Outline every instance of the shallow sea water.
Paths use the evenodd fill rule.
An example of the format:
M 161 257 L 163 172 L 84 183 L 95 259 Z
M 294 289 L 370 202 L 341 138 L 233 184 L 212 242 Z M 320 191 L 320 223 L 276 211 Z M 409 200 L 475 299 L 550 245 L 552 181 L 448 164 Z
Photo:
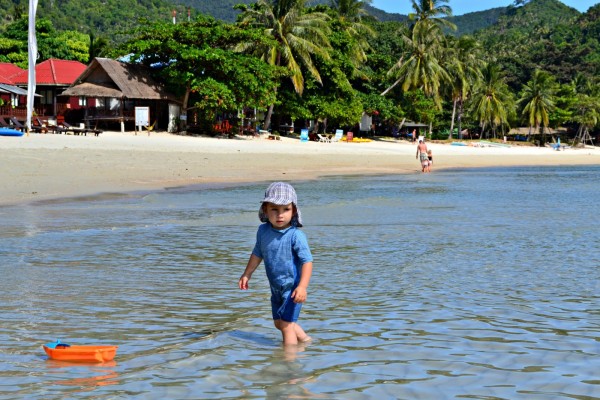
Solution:
M 246 264 L 258 224 L 257 211 L 266 183 L 223 188 L 198 187 L 140 194 L 112 194 L 0 208 L 0 313 L 0 399 L 143 399 L 297 399 L 600 399 L 600 267 L 598 202 L 600 167 L 544 167 L 435 171 L 431 174 L 363 177 L 334 177 L 316 181 L 294 182 L 316 265 L 300 323 L 314 339 L 310 344 L 285 351 L 270 318 L 269 291 L 262 265 L 254 274 L 249 291 L 237 290 L 237 281 Z M 103 364 L 74 364 L 48 360 L 40 345 L 58 339 L 73 344 L 118 344 L 116 360 Z

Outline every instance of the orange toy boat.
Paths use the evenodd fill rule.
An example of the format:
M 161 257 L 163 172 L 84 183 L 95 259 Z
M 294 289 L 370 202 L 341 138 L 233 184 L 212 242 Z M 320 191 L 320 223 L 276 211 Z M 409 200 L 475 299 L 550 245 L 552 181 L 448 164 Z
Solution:
M 114 359 L 118 346 L 108 345 L 71 345 L 58 341 L 43 345 L 44 350 L 50 359 L 75 362 L 87 362 L 100 363 L 110 361 Z

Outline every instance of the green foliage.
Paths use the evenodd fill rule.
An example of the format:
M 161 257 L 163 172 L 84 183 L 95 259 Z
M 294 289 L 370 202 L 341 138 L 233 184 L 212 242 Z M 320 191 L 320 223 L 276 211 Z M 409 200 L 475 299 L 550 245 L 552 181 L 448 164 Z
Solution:
M 217 111 L 236 110 L 245 107 L 264 107 L 274 101 L 276 82 L 282 74 L 278 69 L 254 57 L 233 51 L 233 47 L 240 42 L 252 42 L 269 43 L 268 39 L 263 37 L 259 31 L 239 28 L 207 17 L 199 16 L 195 21 L 177 24 L 159 22 L 152 24 L 148 23 L 134 33 L 132 38 L 116 51 L 131 53 L 133 59 L 152 68 L 155 73 L 168 83 L 172 91 L 176 91 L 184 96 L 184 108 L 187 108 L 188 95 L 190 104 L 209 115 Z
M 28 58 L 27 47 L 23 48 L 24 46 L 23 42 L 18 40 L 8 38 L 4 38 L 0 37 L 0 62 L 4 62 L 16 64 L 22 68 L 27 68 Z
M 39 59 L 41 61 L 51 58 L 67 60 L 76 60 L 84 63 L 88 63 L 89 53 L 89 35 L 80 32 L 64 30 L 62 31 L 56 31 L 50 20 L 43 18 L 38 18 L 36 21 L 36 35 L 38 47 Z M 0 59 L 2 59 L 16 64 L 23 68 L 27 68 L 28 58 L 28 19 L 24 17 L 8 25 L 4 33 L 4 37 L 0 39 Z
M 422 90 L 415 90 L 405 93 L 403 100 L 403 109 L 407 111 L 405 115 L 408 120 L 425 123 L 433 123 L 441 111 L 437 108 L 433 99 L 425 94 Z
M 494 49 L 483 54 L 485 62 L 493 62 L 499 65 L 506 74 L 507 82 L 513 91 L 517 92 L 522 84 L 526 83 L 537 68 L 551 70 L 545 67 L 549 56 L 553 60 L 554 46 L 547 39 L 557 27 L 565 27 L 573 24 L 579 14 L 576 10 L 566 6 L 557 0 L 532 0 L 527 5 L 520 7 L 511 7 L 504 16 L 500 17 L 497 24 L 476 33 L 476 38 L 481 42 L 483 49 Z M 568 57 L 560 60 L 566 64 L 572 64 Z M 559 81 L 564 82 L 570 80 L 566 77 L 559 77 Z M 552 63 L 556 63 L 555 59 Z
M 95 56 L 119 57 L 130 52 L 132 59 L 148 66 L 191 106 L 209 115 L 219 111 L 250 107 L 264 109 L 274 103 L 277 117 L 326 119 L 330 127 L 357 123 L 362 112 L 377 113 L 382 121 L 396 123 L 403 118 L 420 122 L 430 122 L 440 131 L 452 126 L 453 110 L 461 117 L 462 128 L 503 129 L 522 123 L 520 117 L 527 107 L 526 122 L 534 109 L 534 124 L 553 126 L 568 124 L 593 128 L 598 126 L 600 59 L 600 3 L 582 14 L 556 0 L 530 0 L 522 4 L 454 17 L 443 8 L 448 1 L 413 1 L 415 12 L 412 21 L 405 16 L 384 13 L 359 0 L 336 0 L 277 2 L 262 0 L 256 6 L 254 0 L 185 0 L 176 4 L 163 0 L 86 0 L 85 6 L 78 0 L 50 0 L 39 4 L 36 25 L 40 62 L 50 57 L 85 62 Z M 27 0 L 0 0 L 0 5 L 5 12 L 0 32 L 0 60 L 27 68 Z M 238 25 L 232 24 L 242 10 L 265 11 L 268 4 L 279 7 L 297 3 L 292 16 L 296 27 L 285 25 L 292 20 L 277 21 L 275 34 L 268 37 L 255 28 L 260 19 L 256 14 Z M 545 101 L 531 103 L 537 69 L 543 71 L 554 84 Z M 308 23 L 318 25 L 310 42 L 305 41 Z M 503 79 L 493 78 L 488 64 L 497 65 Z M 457 31 L 439 29 L 449 21 L 457 25 Z M 242 49 L 267 50 L 244 54 L 236 50 Z M 513 101 L 517 93 L 522 99 L 518 110 Z M 177 24 L 172 23 L 172 10 L 177 10 Z M 464 36 L 475 31 L 475 40 Z M 192 21 L 186 21 L 189 6 Z M 302 97 L 295 92 L 302 87 L 304 91 Z M 234 9 L 236 3 L 246 4 Z

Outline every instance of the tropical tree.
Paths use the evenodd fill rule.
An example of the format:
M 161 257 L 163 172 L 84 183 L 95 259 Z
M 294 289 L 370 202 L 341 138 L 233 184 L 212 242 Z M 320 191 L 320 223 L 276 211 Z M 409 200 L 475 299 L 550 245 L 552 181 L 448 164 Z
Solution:
M 274 39 L 273 44 L 250 42 L 243 42 L 238 49 L 260 56 L 263 60 L 274 66 L 282 66 L 287 69 L 293 85 L 296 92 L 301 96 L 304 89 L 304 76 L 303 67 L 317 82 L 321 82 L 320 74 L 314 64 L 312 56 L 317 55 L 325 59 L 329 58 L 330 44 L 328 38 L 330 31 L 327 22 L 329 18 L 325 13 L 317 12 L 305 13 L 304 4 L 305 0 L 259 0 L 250 7 L 243 4 L 235 7 L 242 11 L 239 20 L 239 25 L 243 27 L 255 27 L 261 29 L 266 37 Z M 271 102 L 264 123 L 264 129 L 269 128 L 275 102 Z
M 360 76 L 364 77 L 364 75 L 359 73 L 360 66 L 367 61 L 367 52 L 371 49 L 368 40 L 375 37 L 376 33 L 372 27 L 363 21 L 363 18 L 369 16 L 364 7 L 372 2 L 372 0 L 331 0 L 331 7 L 337 17 L 340 29 L 352 38 L 351 45 L 347 50 L 348 59 L 352 63 L 353 69 L 353 76 Z
M 473 87 L 481 77 L 480 63 L 478 55 L 479 53 L 479 43 L 472 36 L 462 36 L 456 40 L 452 40 L 452 44 L 449 46 L 450 54 L 447 70 L 450 76 L 451 82 L 450 88 L 453 105 L 452 116 L 449 137 L 451 140 L 454 127 L 455 118 L 457 115 L 458 123 L 458 131 L 461 132 L 461 124 L 463 112 L 463 104 L 470 94 Z
M 497 128 L 508 123 L 508 118 L 510 114 L 513 103 L 512 95 L 500 71 L 499 67 L 493 64 L 486 64 L 482 69 L 482 79 L 475 87 L 473 92 L 472 101 L 472 112 L 474 116 L 479 122 L 483 136 L 486 132 L 486 127 L 490 126 L 495 137 Z
M 451 7 L 445 4 L 449 2 L 448 0 L 411 0 L 414 12 L 409 14 L 409 19 L 417 22 L 426 21 L 431 22 L 440 27 L 446 27 L 455 30 L 457 26 L 443 17 L 452 16 L 452 11 Z
M 35 25 L 39 55 L 38 55 L 39 62 L 52 58 L 67 60 L 76 60 L 85 63 L 89 62 L 89 36 L 74 30 L 56 30 L 51 20 L 44 18 L 38 18 Z M 24 17 L 7 25 L 0 41 L 0 45 L 1 53 L 5 56 L 0 58 L 6 61 L 15 63 L 23 68 L 27 68 L 28 61 L 28 18 Z
M 264 45 L 273 45 L 269 39 L 264 37 L 261 31 L 248 29 L 240 29 L 238 26 L 217 21 L 209 17 L 199 16 L 195 21 L 175 24 L 159 22 L 154 24 L 148 23 L 141 26 L 123 46 L 114 53 L 129 52 L 131 61 L 146 65 L 170 85 L 171 91 L 177 91 L 182 97 L 183 110 L 187 112 L 189 103 L 203 113 L 207 122 L 212 123 L 211 118 L 216 111 L 225 111 L 236 110 L 242 107 L 265 107 L 275 101 L 274 92 L 280 75 L 277 69 L 255 57 L 233 51 L 234 46 L 241 42 L 259 42 Z
M 523 87 L 517 104 L 523 107 L 522 115 L 525 117 L 529 125 L 529 135 L 533 126 L 537 132 L 541 127 L 542 133 L 542 141 L 545 141 L 545 129 L 549 124 L 549 116 L 555 107 L 555 95 L 557 86 L 553 77 L 547 72 L 537 69 L 534 73 L 531 80 Z
M 575 100 L 573 106 L 573 112 L 572 121 L 578 124 L 579 126 L 576 136 L 576 140 L 580 142 L 585 142 L 590 130 L 600 123 L 600 86 L 597 81 L 595 82 L 582 75 L 577 75 L 573 81 L 572 84 L 576 91 Z
M 441 96 L 440 89 L 443 81 L 449 81 L 450 77 L 442 64 L 445 50 L 444 36 L 439 26 L 432 23 L 421 22 L 414 25 L 411 37 L 404 36 L 403 39 L 407 54 L 401 58 L 387 73 L 397 78 L 395 82 L 381 94 L 384 95 L 401 82 L 401 87 L 404 92 L 420 88 L 425 94 L 433 99 L 437 107 L 441 110 Z
M 580 125 L 577 132 L 576 139 L 581 142 L 585 142 L 590 130 L 596 126 L 597 126 L 600 121 L 600 97 L 594 97 L 584 94 L 579 94 L 575 106 L 576 113 L 573 118 L 573 121 Z

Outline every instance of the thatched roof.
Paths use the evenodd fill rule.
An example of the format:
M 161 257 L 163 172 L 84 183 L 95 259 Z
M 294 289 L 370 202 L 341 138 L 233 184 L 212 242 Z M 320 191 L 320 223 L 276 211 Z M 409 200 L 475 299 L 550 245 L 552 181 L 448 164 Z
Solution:
M 526 127 L 516 127 L 510 129 L 508 135 L 527 135 L 531 133 L 532 135 L 536 135 L 540 133 L 540 130 L 533 127 L 532 128 Z M 545 134 L 567 134 L 567 129 L 563 127 L 555 128 L 545 128 Z
M 180 103 L 179 99 L 166 91 L 164 87 L 153 79 L 145 67 L 138 65 L 130 64 L 106 58 L 95 58 L 81 75 L 60 95 L 67 96 L 108 97 L 128 99 L 161 100 L 167 100 Z

